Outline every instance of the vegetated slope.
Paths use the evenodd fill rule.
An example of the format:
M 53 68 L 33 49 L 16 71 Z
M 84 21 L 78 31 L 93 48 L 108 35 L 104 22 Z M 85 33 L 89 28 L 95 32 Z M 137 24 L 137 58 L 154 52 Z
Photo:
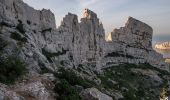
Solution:
M 73 98 L 77 98 L 76 100 L 80 100 L 84 97 L 80 95 L 78 95 L 83 89 L 92 88 L 97 88 L 97 89 L 113 98 L 113 100 L 159 100 L 160 92 L 162 88 L 168 88 L 169 84 L 168 85 L 168 80 L 167 78 L 169 77 L 170 73 L 161 70 L 157 68 L 155 68 L 148 64 L 132 65 L 134 64 L 124 64 L 126 65 L 114 66 L 110 68 L 107 68 L 103 70 L 103 74 L 95 74 L 89 70 L 84 70 L 83 65 L 78 71 L 74 69 L 62 69 L 62 67 L 59 71 L 59 74 L 55 74 L 56 77 L 59 78 L 60 82 L 56 84 L 55 92 L 59 93 L 59 97 L 58 98 L 62 99 L 64 98 L 69 99 L 67 98 L 72 98 L 71 100 L 73 100 Z M 70 92 L 73 91 L 75 92 Z

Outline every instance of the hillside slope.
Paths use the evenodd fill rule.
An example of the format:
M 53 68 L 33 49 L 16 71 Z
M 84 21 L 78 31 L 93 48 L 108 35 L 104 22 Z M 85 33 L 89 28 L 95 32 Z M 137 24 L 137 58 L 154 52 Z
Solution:
M 105 35 L 103 25 L 99 20 L 96 13 L 88 9 L 84 9 L 83 17 L 79 23 L 78 18 L 75 14 L 68 13 L 63 19 L 60 26 L 56 28 L 55 18 L 53 13 L 49 10 L 44 9 L 40 10 L 36 10 L 26 4 L 21 0 L 0 0 L 0 100 L 79 100 L 158 100 L 160 90 L 164 87 L 168 88 L 170 77 L 169 68 L 168 64 L 164 62 L 162 55 L 154 51 L 151 44 L 153 31 L 150 26 L 134 18 L 130 17 L 124 27 L 114 30 L 111 34 L 112 41 L 107 42 L 105 39 Z

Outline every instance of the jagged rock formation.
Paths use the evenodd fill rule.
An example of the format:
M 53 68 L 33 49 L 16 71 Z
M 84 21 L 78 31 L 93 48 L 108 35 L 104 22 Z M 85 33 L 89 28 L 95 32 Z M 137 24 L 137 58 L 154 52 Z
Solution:
M 71 59 L 74 63 L 75 66 L 77 66 L 81 64 L 83 64 L 85 65 L 90 63 L 91 65 L 96 66 L 97 70 L 101 68 L 100 64 L 102 57 L 103 57 L 105 40 L 104 39 L 104 31 L 103 27 L 101 23 L 99 23 L 99 19 L 98 19 L 96 14 L 93 12 L 87 9 L 85 9 L 84 16 L 84 18 L 82 18 L 80 23 L 78 23 L 78 19 L 76 15 L 70 13 L 64 18 L 62 23 L 60 27 L 58 29 L 63 31 L 64 42 L 63 45 L 69 50 L 71 55 L 70 55 L 72 59 Z
M 106 42 L 104 38 L 105 38 L 104 30 L 102 25 L 97 17 L 95 13 L 85 8 L 84 14 L 84 18 L 82 18 L 80 23 L 78 23 L 78 19 L 76 15 L 70 13 L 66 15 L 58 29 L 56 29 L 54 14 L 49 11 L 44 9 L 40 11 L 32 8 L 27 5 L 20 0 L 15 0 L 7 1 L 1 0 L 1 25 L 1 37 L 10 37 L 5 39 L 10 42 L 9 44 L 13 45 L 17 49 L 19 49 L 17 56 L 18 56 L 25 60 L 33 71 L 40 71 L 41 67 L 48 66 L 48 69 L 55 70 L 55 65 L 63 65 L 71 67 L 75 66 L 76 68 L 81 65 L 85 65 L 90 66 L 95 70 L 100 70 L 101 68 L 109 63 L 121 64 L 122 63 L 136 63 L 134 64 L 143 63 L 149 63 L 155 66 L 165 69 L 166 65 L 161 60 L 161 55 L 157 54 L 152 48 L 151 44 L 152 38 L 152 28 L 149 26 L 133 18 L 129 18 L 128 22 L 127 22 L 125 27 L 120 29 L 115 29 L 112 33 L 112 42 Z M 13 48 L 5 51 L 12 54 L 16 54 Z M 22 39 L 10 39 L 14 35 L 18 35 Z M 113 54 L 114 57 L 108 57 Z M 23 45 L 17 45 L 21 43 Z M 39 67 L 34 68 L 38 65 Z M 21 49 L 18 48 L 21 47 Z
M 57 28 L 56 27 L 54 14 L 49 10 L 36 10 L 30 7 L 21 0 L 0 0 L 0 57 L 14 56 L 14 57 L 18 58 L 26 63 L 28 71 L 27 80 L 18 82 L 19 85 L 15 84 L 13 85 L 14 89 L 8 86 L 0 85 L 0 98 L 11 98 L 15 100 L 27 99 L 28 95 L 32 97 L 31 99 L 42 100 L 53 100 L 55 97 L 55 95 L 51 95 L 53 91 L 51 87 L 45 86 L 52 82 L 52 86 L 54 85 L 53 80 L 50 80 L 43 75 L 38 75 L 45 71 L 49 72 L 57 73 L 59 68 L 67 68 L 72 69 L 77 73 L 84 78 L 86 78 L 94 83 L 93 87 L 97 86 L 101 87 L 100 91 L 95 89 L 89 90 L 83 95 L 87 95 L 89 91 L 93 91 L 109 99 L 106 100 L 112 100 L 109 96 L 113 97 L 117 100 L 124 97 L 124 91 L 129 91 L 126 86 L 121 88 L 118 83 L 122 84 L 119 76 L 123 76 L 121 66 L 120 67 L 121 71 L 117 69 L 110 72 L 104 69 L 111 68 L 115 65 L 130 63 L 133 64 L 148 63 L 160 69 L 168 70 L 168 66 L 164 62 L 161 55 L 155 52 L 152 48 L 152 28 L 149 26 L 131 17 L 128 20 L 125 26 L 119 29 L 116 29 L 110 34 L 112 41 L 106 42 L 105 39 L 105 33 L 102 24 L 95 13 L 85 8 L 84 16 L 79 23 L 76 15 L 69 13 L 63 18 L 61 25 Z M 163 70 L 159 70 L 160 72 L 153 72 L 152 77 L 149 79 L 145 78 L 148 84 L 152 83 L 151 85 L 157 86 L 158 85 L 152 81 L 155 81 L 155 77 L 159 79 L 158 84 L 163 84 L 162 80 L 164 80 L 163 74 L 161 72 Z M 144 71 L 139 69 L 131 71 L 129 66 L 128 72 L 129 71 L 136 75 L 135 77 L 129 76 L 132 78 L 136 79 L 136 76 L 139 76 L 138 72 L 146 76 L 151 76 L 151 75 Z M 107 85 L 111 84 L 116 86 L 112 89 L 106 89 Z M 103 72 L 103 76 L 99 76 L 95 73 Z M 90 99 L 93 99 L 94 94 L 90 94 Z M 128 74 L 125 69 L 125 75 L 130 75 Z M 161 77 L 156 76 L 161 73 Z M 41 79 L 33 80 L 37 77 Z M 150 85 L 147 85 L 146 88 L 151 87 Z M 97 97 L 97 99 L 104 98 L 102 97 Z M 140 87 L 137 84 L 135 88 Z M 159 90 L 159 87 L 156 87 L 157 91 Z M 141 80 L 137 80 L 138 82 L 142 82 Z M 134 89 L 135 92 L 139 90 Z M 128 84 L 132 85 L 128 82 L 126 83 Z M 16 89 L 17 86 L 20 89 Z M 159 93 L 154 93 L 157 95 Z M 117 81 L 111 80 L 113 79 Z M 137 83 L 131 84 L 133 85 Z
M 125 23 L 125 27 L 121 27 L 120 29 L 116 29 L 112 32 L 110 33 L 111 39 L 111 41 L 107 42 L 107 46 L 106 50 L 105 59 L 106 65 L 111 65 L 111 66 L 115 64 L 132 63 L 137 64 L 144 63 L 148 63 L 159 68 L 164 69 L 168 69 L 167 64 L 165 64 L 162 58 L 163 58 L 161 54 L 159 54 L 153 50 L 152 45 L 152 37 L 153 31 L 151 27 L 144 23 L 131 17 L 130 16 L 126 24 Z
M 165 43 L 160 43 L 155 45 L 155 48 L 158 49 L 166 50 L 170 50 L 170 42 L 163 42 Z
M 157 52 L 162 54 L 164 58 L 170 58 L 170 42 L 163 42 L 165 43 L 161 43 L 155 44 L 155 49 Z

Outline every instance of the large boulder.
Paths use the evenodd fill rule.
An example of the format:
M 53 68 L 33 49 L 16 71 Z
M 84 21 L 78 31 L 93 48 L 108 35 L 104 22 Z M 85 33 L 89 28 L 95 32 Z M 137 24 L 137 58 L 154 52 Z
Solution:
M 94 88 L 89 88 L 87 89 L 86 89 L 80 93 L 81 96 L 83 100 L 113 100 L 111 97 L 105 94 L 100 92 L 98 89 Z

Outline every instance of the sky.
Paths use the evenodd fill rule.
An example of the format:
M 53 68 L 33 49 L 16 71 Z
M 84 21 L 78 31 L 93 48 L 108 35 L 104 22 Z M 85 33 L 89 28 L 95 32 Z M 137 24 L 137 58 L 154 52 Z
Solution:
M 106 35 L 114 29 L 116 28 L 123 27 L 129 16 L 133 17 L 137 19 L 146 23 L 152 27 L 154 31 L 154 37 L 153 35 L 154 42 L 157 42 L 170 41 L 170 0 L 24 0 L 24 2 L 25 2 L 36 9 L 40 9 L 44 8 L 49 9 L 55 14 L 56 21 L 56 25 L 60 27 L 60 23 L 65 15 L 69 12 L 78 15 L 79 19 L 82 18 L 83 12 L 84 9 L 87 8 L 97 13 L 98 17 L 102 23 L 103 23 Z

